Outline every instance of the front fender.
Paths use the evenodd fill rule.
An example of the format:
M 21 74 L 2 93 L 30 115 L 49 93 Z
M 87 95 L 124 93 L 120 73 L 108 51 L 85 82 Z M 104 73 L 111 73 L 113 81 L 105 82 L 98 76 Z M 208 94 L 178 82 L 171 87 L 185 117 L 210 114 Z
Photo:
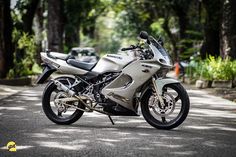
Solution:
M 155 82 L 157 86 L 158 90 L 159 93 L 157 94 L 162 95 L 162 90 L 164 86 L 168 84 L 179 83 L 179 81 L 172 78 L 165 78 L 163 79 L 157 79 Z
M 168 84 L 179 83 L 179 81 L 172 78 L 163 78 L 165 79 L 161 78 L 163 79 L 157 79 L 155 82 L 157 86 L 159 94 L 158 92 L 158 94 L 162 95 L 162 90 L 164 86 Z M 146 91 L 149 91 L 147 90 L 151 89 L 150 82 L 151 84 L 151 81 L 148 83 L 142 88 L 140 98 L 141 98 L 145 95 Z

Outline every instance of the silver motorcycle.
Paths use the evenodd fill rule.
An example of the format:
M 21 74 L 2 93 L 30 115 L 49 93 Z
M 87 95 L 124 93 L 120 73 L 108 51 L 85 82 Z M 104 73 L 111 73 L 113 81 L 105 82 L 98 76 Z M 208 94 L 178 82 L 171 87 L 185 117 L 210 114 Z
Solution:
M 50 53 L 49 51 L 41 53 L 44 68 L 43 72 L 36 82 L 39 84 L 44 83 L 52 73 L 57 71 L 66 75 L 50 80 L 45 88 L 42 99 L 42 104 L 44 112 L 51 121 L 58 124 L 70 124 L 75 122 L 82 116 L 84 112 L 91 112 L 95 111 L 107 115 L 113 124 L 112 116 L 139 116 L 139 105 L 142 113 L 145 120 L 152 126 L 159 129 L 171 129 L 179 126 L 186 118 L 188 114 L 190 105 L 188 94 L 178 80 L 166 77 L 167 72 L 173 67 L 171 60 L 167 52 L 163 47 L 161 42 L 157 40 L 146 32 L 142 31 L 139 36 L 140 40 L 139 44 L 131 46 L 120 50 L 128 52 L 121 54 L 108 54 L 103 57 L 96 63 L 89 63 L 76 60 L 72 55 L 65 58 L 61 58 Z

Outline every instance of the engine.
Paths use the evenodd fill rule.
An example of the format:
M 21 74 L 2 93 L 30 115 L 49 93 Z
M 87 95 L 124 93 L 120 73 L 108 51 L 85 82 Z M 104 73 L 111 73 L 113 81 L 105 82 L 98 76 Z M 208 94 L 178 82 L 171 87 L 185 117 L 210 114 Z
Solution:
M 104 74 L 100 76 L 98 76 L 100 77 L 96 79 L 96 83 L 92 86 L 94 86 L 93 91 L 94 97 L 96 101 L 96 102 L 101 103 L 108 103 L 108 101 L 101 92 L 103 88 L 111 82 L 116 78 L 118 77 L 120 73 L 106 73 L 108 74 Z

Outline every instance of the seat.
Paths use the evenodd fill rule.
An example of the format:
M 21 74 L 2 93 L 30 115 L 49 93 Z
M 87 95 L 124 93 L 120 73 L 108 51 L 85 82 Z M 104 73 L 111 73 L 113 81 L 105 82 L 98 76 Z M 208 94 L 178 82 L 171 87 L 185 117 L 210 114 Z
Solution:
M 96 65 L 96 62 L 92 63 L 84 62 L 73 59 L 69 59 L 68 58 L 67 63 L 75 67 L 83 69 L 89 71 Z

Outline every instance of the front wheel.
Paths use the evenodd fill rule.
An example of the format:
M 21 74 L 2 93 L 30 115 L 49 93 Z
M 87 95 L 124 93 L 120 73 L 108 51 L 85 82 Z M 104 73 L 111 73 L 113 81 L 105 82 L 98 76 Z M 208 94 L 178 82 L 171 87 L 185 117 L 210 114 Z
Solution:
M 164 101 L 164 105 L 161 105 L 160 101 L 159 101 L 157 96 L 153 89 L 151 88 L 146 91 L 142 98 L 141 105 L 141 109 L 143 116 L 148 123 L 154 127 L 158 129 L 165 129 L 167 130 L 175 128 L 179 126 L 186 118 L 188 114 L 190 104 L 188 95 L 186 91 L 181 84 L 177 83 L 173 83 L 175 84 L 168 84 L 163 87 L 163 90 L 162 97 Z

